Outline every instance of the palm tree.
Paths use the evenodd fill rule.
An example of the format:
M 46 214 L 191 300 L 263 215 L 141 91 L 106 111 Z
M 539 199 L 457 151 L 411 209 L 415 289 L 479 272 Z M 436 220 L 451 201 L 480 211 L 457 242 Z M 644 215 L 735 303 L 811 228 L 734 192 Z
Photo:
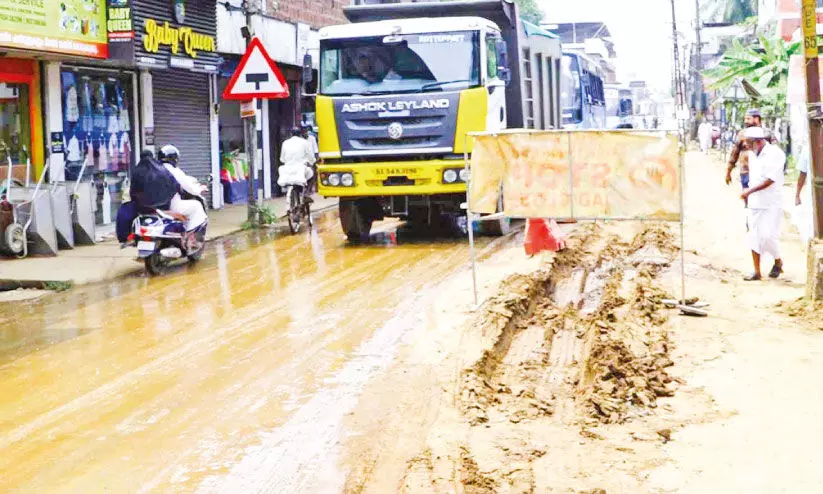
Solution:
M 761 34 L 758 45 L 745 46 L 736 39 L 723 56 L 717 66 L 703 72 L 709 89 L 724 90 L 740 79 L 744 84 L 749 84 L 760 93 L 758 101 L 762 109 L 775 116 L 780 115 L 785 111 L 785 101 L 788 82 L 790 56 L 801 53 L 802 46 L 800 42 L 789 43 L 780 38 L 770 39 Z
M 757 0 L 703 0 L 701 7 L 701 19 L 705 22 L 711 22 L 737 24 L 743 22 L 747 19 L 757 15 Z

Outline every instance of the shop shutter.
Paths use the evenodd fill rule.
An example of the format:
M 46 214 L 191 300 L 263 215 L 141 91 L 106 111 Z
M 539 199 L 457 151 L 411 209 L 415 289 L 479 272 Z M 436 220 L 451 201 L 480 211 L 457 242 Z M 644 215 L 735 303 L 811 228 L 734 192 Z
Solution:
M 166 144 L 173 144 L 181 151 L 180 169 L 203 181 L 211 174 L 210 112 L 209 103 L 209 75 L 180 70 L 165 70 L 152 72 L 155 138 L 156 150 Z

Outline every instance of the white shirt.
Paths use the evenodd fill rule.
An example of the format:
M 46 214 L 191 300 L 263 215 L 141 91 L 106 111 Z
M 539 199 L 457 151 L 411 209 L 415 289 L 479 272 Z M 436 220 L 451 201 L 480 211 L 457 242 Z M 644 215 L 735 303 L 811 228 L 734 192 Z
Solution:
M 318 143 L 316 138 L 313 134 L 309 134 L 307 139 L 309 143 L 314 156 L 315 156 L 319 153 Z
M 202 191 L 201 187 L 197 179 L 188 175 L 178 168 L 168 163 L 163 163 L 164 167 L 173 175 L 182 189 L 190 194 L 197 196 L 201 195 Z
M 280 155 L 280 160 L 284 166 L 307 166 L 315 162 L 314 153 L 309 142 L 303 138 L 298 136 L 294 136 L 283 142 Z
M 711 137 L 712 129 L 713 131 L 712 125 L 707 122 L 702 122 L 704 123 L 701 123 L 698 129 L 698 133 L 699 137 L 703 138 L 707 138 Z
M 784 182 L 784 165 L 786 160 L 785 153 L 776 145 L 766 144 L 759 155 L 752 153 L 749 163 L 750 176 L 749 181 L 750 187 L 757 187 L 768 179 L 775 182 L 768 187 L 760 191 L 750 194 L 748 198 L 748 208 L 753 209 L 783 209 L 782 189 Z

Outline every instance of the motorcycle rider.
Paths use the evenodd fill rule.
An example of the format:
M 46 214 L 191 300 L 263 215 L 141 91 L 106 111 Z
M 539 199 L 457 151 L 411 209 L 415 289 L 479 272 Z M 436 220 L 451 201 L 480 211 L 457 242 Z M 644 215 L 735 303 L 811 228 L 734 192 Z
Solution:
M 180 194 L 187 194 L 198 198 L 205 190 L 205 186 L 201 185 L 195 178 L 188 175 L 177 167 L 181 153 L 175 146 L 168 144 L 161 148 L 158 157 L 164 166 L 180 185 L 180 192 L 174 195 L 171 200 L 169 206 L 170 211 L 186 217 L 185 226 L 187 232 L 192 232 L 205 223 L 208 219 L 202 202 L 197 199 L 184 199 Z

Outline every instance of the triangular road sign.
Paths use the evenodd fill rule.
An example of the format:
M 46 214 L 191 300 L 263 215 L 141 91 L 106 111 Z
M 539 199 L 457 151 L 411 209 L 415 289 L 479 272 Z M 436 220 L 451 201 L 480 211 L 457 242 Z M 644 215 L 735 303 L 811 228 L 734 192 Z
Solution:
M 266 51 L 259 38 L 254 37 L 251 41 L 223 93 L 223 99 L 230 100 L 250 100 L 254 98 L 266 99 L 289 98 L 289 92 L 288 87 L 282 74 L 277 66 Z

